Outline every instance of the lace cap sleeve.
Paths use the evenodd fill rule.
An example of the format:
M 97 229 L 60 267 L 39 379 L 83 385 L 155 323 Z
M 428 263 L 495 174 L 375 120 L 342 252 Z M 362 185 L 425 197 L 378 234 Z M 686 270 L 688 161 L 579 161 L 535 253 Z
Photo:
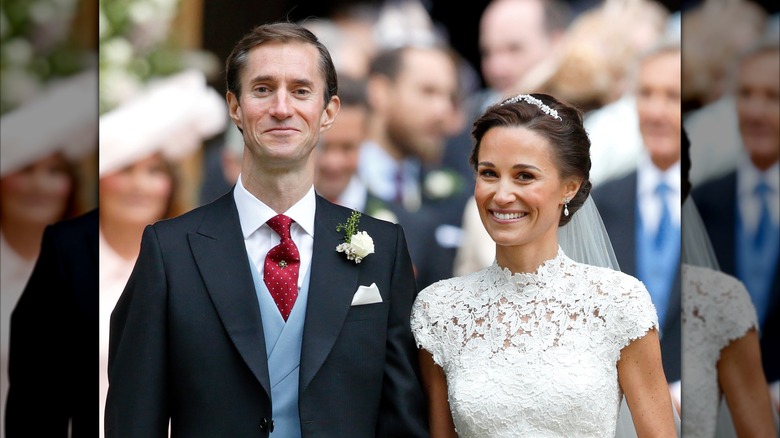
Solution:
M 444 368 L 446 358 L 444 354 L 447 350 L 445 345 L 446 335 L 446 319 L 451 316 L 446 313 L 448 297 L 451 293 L 447 281 L 440 281 L 423 289 L 417 296 L 413 305 L 410 324 L 418 347 L 430 352 L 435 363 Z
M 659 327 L 657 313 L 646 288 L 642 282 L 635 278 L 623 273 L 615 272 L 614 278 L 611 279 L 608 293 L 610 301 L 617 308 L 615 312 L 609 312 L 609 316 L 613 318 L 612 325 L 612 331 L 619 350 L 625 347 L 633 341 L 642 337 L 649 331 Z
M 702 332 L 706 334 L 708 339 L 700 339 L 712 344 L 719 351 L 735 339 L 744 336 L 746 332 L 758 326 L 756 311 L 749 294 L 743 283 L 733 276 L 712 269 L 693 266 L 684 265 L 682 270 L 683 286 L 683 314 L 684 322 L 691 326 L 691 320 L 702 326 Z

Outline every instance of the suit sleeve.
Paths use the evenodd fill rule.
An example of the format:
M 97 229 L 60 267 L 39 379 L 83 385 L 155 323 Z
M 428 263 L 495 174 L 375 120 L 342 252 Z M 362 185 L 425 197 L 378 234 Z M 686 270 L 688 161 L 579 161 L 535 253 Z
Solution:
M 36 263 L 32 274 L 13 312 L 10 325 L 9 369 L 9 390 L 7 402 L 5 431 L 8 438 L 31 436 L 67 437 L 69 415 L 67 385 L 71 378 L 71 362 L 65 348 L 71 327 L 68 323 L 62 323 L 69 309 L 62 307 L 62 297 L 69 295 L 63 286 L 67 286 L 53 228 L 49 225 L 44 233 L 40 255 Z
M 391 282 L 391 304 L 388 322 L 387 348 L 381 405 L 377 431 L 377 437 L 428 437 L 427 414 L 427 405 L 419 378 L 418 353 L 410 327 L 410 318 L 412 306 L 417 293 L 412 266 L 403 230 L 400 226 L 396 226 L 397 231 L 396 253 Z
M 164 259 L 154 226 L 147 226 L 143 235 L 140 253 L 132 274 L 111 316 L 109 342 L 108 374 L 109 384 L 105 415 L 105 437 L 167 437 L 169 416 L 168 407 L 166 344 L 167 333 L 166 310 L 167 292 Z

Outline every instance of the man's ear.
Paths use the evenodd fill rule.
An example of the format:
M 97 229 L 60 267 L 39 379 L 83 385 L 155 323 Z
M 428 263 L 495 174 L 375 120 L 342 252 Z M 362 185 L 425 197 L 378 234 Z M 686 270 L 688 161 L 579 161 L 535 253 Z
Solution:
M 320 132 L 330 129 L 330 128 L 335 121 L 338 113 L 340 109 L 340 98 L 337 96 L 332 96 L 330 101 L 325 108 L 322 118 L 322 122 Z
M 229 116 L 234 123 L 239 129 L 243 131 L 242 122 L 241 123 L 242 115 L 242 110 L 240 106 L 238 97 L 231 91 L 227 91 L 226 96 L 229 112 Z

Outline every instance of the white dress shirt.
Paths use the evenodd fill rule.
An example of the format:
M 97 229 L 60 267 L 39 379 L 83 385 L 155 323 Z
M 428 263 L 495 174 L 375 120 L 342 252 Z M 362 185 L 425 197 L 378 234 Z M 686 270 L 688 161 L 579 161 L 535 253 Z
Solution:
M 778 194 L 780 190 L 780 161 L 776 163 L 764 172 L 759 171 L 745 155 L 738 164 L 737 179 L 737 197 L 741 220 L 747 232 L 751 235 L 756 232 L 760 218 L 761 209 L 759 197 L 755 193 L 756 186 L 761 181 L 767 184 L 771 190 L 767 197 L 772 225 L 777 226 L 780 219 L 780 198 Z
M 234 192 L 234 196 L 247 252 L 262 279 L 264 272 L 264 264 L 267 253 L 281 241 L 280 236 L 265 223 L 278 214 L 245 189 L 240 174 Z M 298 281 L 298 287 L 301 287 L 310 267 L 313 254 L 314 234 L 314 222 L 316 206 L 316 198 L 313 185 L 304 197 L 283 213 L 294 221 L 291 227 L 291 237 L 298 249 L 300 256 L 300 263 Z
M 637 198 L 644 230 L 654 235 L 660 223 L 662 211 L 662 206 L 656 191 L 658 184 L 663 181 L 670 189 L 666 199 L 673 224 L 679 229 L 680 225 L 681 211 L 681 165 L 679 161 L 663 172 L 653 165 L 648 154 L 643 152 L 637 169 L 638 173 Z

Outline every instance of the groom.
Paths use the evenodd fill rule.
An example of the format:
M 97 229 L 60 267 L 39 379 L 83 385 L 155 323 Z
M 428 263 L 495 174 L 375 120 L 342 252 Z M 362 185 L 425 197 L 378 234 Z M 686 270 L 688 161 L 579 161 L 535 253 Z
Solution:
M 351 211 L 328 202 L 313 192 L 314 162 L 312 154 L 321 133 L 333 124 L 340 107 L 335 69 L 327 50 L 310 32 L 295 24 L 281 23 L 257 26 L 237 43 L 226 63 L 227 101 L 231 118 L 243 135 L 245 146 L 241 175 L 233 190 L 216 201 L 177 218 L 149 226 L 144 232 L 139 260 L 111 317 L 106 433 L 108 437 L 167 437 L 169 419 L 172 436 L 351 437 L 427 437 L 425 400 L 418 378 L 417 352 L 409 326 L 409 316 L 416 289 L 404 235 L 399 226 L 367 217 L 351 218 Z M 336 248 L 354 233 L 361 233 L 351 242 L 365 258 L 356 260 Z

